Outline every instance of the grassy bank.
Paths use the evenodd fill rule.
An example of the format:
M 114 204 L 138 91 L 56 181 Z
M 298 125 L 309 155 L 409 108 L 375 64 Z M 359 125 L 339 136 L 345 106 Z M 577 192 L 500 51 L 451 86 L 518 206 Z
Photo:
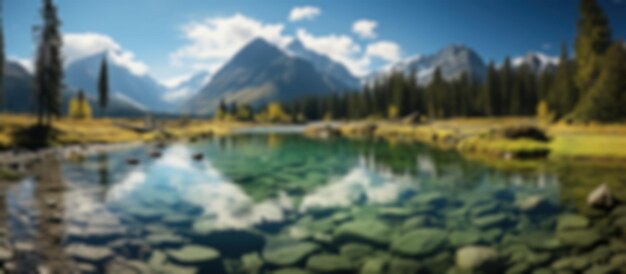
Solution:
M 343 123 L 337 126 L 336 134 L 351 138 L 358 138 L 366 136 L 373 136 L 387 139 L 403 141 L 416 141 L 446 149 L 452 149 L 460 151 L 469 157 L 481 159 L 530 159 L 545 158 L 557 160 L 569 159 L 610 160 L 626 161 L 626 124 L 608 125 L 567 125 L 563 124 L 549 125 L 542 125 L 533 118 L 505 118 L 455 119 L 434 122 L 426 124 L 415 125 L 382 121 Z M 506 132 L 517 128 L 536 128 L 547 135 L 548 140 L 521 135 L 516 137 L 506 136 Z M 316 135 L 316 130 L 307 130 L 308 135 Z
M 57 146 L 79 144 L 99 144 L 132 142 L 143 141 L 147 142 L 165 139 L 176 139 L 193 138 L 215 134 L 222 135 L 230 133 L 234 129 L 245 125 L 238 123 L 227 123 L 195 120 L 185 121 L 172 120 L 162 122 L 159 126 L 152 129 L 144 129 L 144 120 L 122 119 L 102 119 L 80 120 L 62 118 L 64 119 L 55 120 L 48 140 L 43 140 L 47 146 Z M 35 117 L 19 115 L 0 115 L 0 149 L 5 149 L 30 143 L 43 141 L 37 139 L 42 137 L 29 133 L 36 121 Z

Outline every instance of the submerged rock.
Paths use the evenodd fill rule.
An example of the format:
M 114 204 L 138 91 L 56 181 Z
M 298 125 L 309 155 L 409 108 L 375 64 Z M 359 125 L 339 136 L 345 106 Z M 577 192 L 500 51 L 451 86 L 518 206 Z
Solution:
M 472 221 L 473 224 L 483 229 L 506 226 L 507 225 L 511 222 L 511 220 L 507 215 L 502 213 L 498 213 L 498 214 L 487 215 L 482 217 L 474 218 Z
M 275 241 L 270 241 L 263 251 L 262 255 L 265 260 L 270 264 L 278 266 L 287 266 L 296 265 L 302 262 L 310 255 L 317 251 L 319 248 L 318 244 L 307 242 L 301 242 L 289 240 L 277 240 Z
M 449 239 L 452 246 L 458 247 L 470 245 L 474 245 L 479 243 L 482 241 L 480 231 L 476 230 L 466 230 L 462 231 L 454 231 L 450 234 Z
M 306 267 L 311 270 L 320 273 L 349 273 L 354 270 L 355 266 L 352 262 L 345 258 L 337 255 L 325 254 L 321 254 L 319 255 L 314 255 L 308 259 Z
M 96 264 L 101 264 L 109 260 L 113 257 L 113 253 L 111 249 L 106 247 L 93 246 L 82 244 L 72 244 L 66 248 L 66 253 L 70 256 L 78 261 L 91 263 Z
M 367 259 L 363 264 L 360 270 L 360 274 L 384 274 L 388 272 L 386 272 L 387 264 L 387 260 L 383 258 L 370 258 L 372 259 Z
M 573 271 L 578 272 L 583 270 L 588 267 L 591 263 L 589 259 L 584 256 L 580 256 L 576 257 L 568 257 L 562 258 L 554 262 L 551 267 L 552 269 L 557 270 Z
M 0 262 L 4 262 L 11 259 L 13 256 L 13 251 L 9 248 L 5 246 L 0 246 Z
M 308 271 L 303 269 L 297 268 L 283 268 L 285 269 L 280 269 L 276 271 L 272 272 L 272 274 L 308 274 L 312 273 Z
M 557 230 L 583 229 L 588 227 L 589 225 L 589 219 L 584 216 L 576 214 L 563 214 L 558 217 L 557 226 Z
M 385 223 L 377 220 L 372 219 L 370 220 L 358 220 L 342 224 L 335 232 L 335 240 L 341 243 L 354 241 L 357 242 L 369 243 L 377 245 L 387 245 L 389 242 L 391 230 Z
M 239 258 L 244 254 L 261 250 L 265 244 L 265 239 L 261 233 L 251 229 L 238 229 L 234 228 L 228 229 L 224 229 L 214 228 L 212 220 L 201 220 L 193 224 L 193 237 L 191 241 L 212 247 L 220 251 L 220 253 L 224 256 L 232 258 Z
M 261 269 L 263 268 L 264 262 L 257 252 L 253 253 L 250 253 L 243 256 L 242 255 L 241 261 L 243 265 L 244 270 L 248 273 L 253 274 L 257 273 L 261 273 Z
M 172 250 L 167 250 L 166 253 L 167 257 L 172 261 L 178 264 L 184 265 L 201 266 L 217 262 L 221 256 L 217 250 L 210 247 L 197 245 L 187 245 L 180 249 Z
M 592 207 L 601 208 L 612 208 L 616 204 L 616 200 L 607 184 L 603 183 L 592 191 L 587 197 L 587 204 Z
M 356 261 L 360 260 L 364 258 L 374 252 L 374 250 L 371 246 L 363 244 L 357 243 L 351 243 L 341 246 L 340 250 L 340 254 L 345 257 L 351 260 Z
M 541 213 L 550 213 L 555 212 L 556 208 L 549 200 L 542 196 L 537 195 L 533 196 L 529 196 L 516 202 L 516 206 L 519 210 L 523 212 L 532 214 Z
M 399 254 L 409 256 L 425 256 L 430 255 L 440 250 L 446 246 L 448 242 L 447 235 L 446 233 L 440 230 L 432 229 L 418 229 L 409 232 L 401 236 L 396 238 L 392 241 L 391 248 L 392 251 Z
M 179 247 L 185 244 L 186 240 L 183 238 L 177 235 L 169 233 L 164 233 L 166 234 L 153 234 L 147 237 L 146 239 L 149 244 L 155 247 Z
M 501 269 L 501 262 L 499 258 L 498 253 L 493 249 L 488 247 L 476 246 L 468 246 L 457 250 L 456 255 L 456 265 L 459 269 L 471 271 L 475 272 L 494 273 L 498 273 Z
M 594 230 L 588 229 L 580 229 L 578 230 L 569 230 L 561 231 L 557 232 L 557 237 L 564 245 L 577 248 L 589 248 L 593 246 L 602 240 L 601 234 Z

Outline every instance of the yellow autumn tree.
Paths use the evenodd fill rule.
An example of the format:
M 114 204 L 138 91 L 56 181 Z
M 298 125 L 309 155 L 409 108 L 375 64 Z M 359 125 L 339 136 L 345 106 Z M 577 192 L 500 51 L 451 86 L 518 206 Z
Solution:
M 92 119 L 92 111 L 89 102 L 86 98 L 83 91 L 80 91 L 77 96 L 70 101 L 69 105 L 69 109 L 68 113 L 70 118 L 77 119 Z
M 288 122 L 290 117 L 289 116 L 283 109 L 283 108 L 280 103 L 276 102 L 273 102 L 268 105 L 267 110 L 267 119 L 272 122 Z

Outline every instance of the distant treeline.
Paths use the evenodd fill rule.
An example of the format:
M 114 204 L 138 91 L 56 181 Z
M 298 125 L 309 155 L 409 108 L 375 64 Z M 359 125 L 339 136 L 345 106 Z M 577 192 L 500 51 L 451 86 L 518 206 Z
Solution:
M 594 0 L 581 0 L 576 40 L 574 45 L 575 57 L 570 59 L 567 49 L 567 44 L 563 43 L 558 66 L 554 69 L 537 72 L 527 65 L 514 67 L 509 57 L 498 67 L 492 62 L 488 65 L 487 78 L 479 82 L 467 73 L 452 81 L 445 81 L 439 69 L 435 70 L 432 81 L 425 86 L 417 82 L 416 73 L 397 72 L 364 87 L 361 91 L 349 92 L 328 96 L 303 98 L 280 107 L 294 120 L 347 119 L 359 119 L 371 117 L 388 118 L 398 118 L 413 114 L 423 115 L 432 118 L 466 117 L 473 116 L 534 116 L 539 108 L 542 115 L 554 120 L 593 121 L 609 122 L 626 120 L 626 45 L 620 41 L 613 41 L 608 19 Z M 230 112 L 223 103 L 220 113 Z M 271 107 L 276 110 L 276 102 Z M 237 107 L 232 107 L 234 115 Z

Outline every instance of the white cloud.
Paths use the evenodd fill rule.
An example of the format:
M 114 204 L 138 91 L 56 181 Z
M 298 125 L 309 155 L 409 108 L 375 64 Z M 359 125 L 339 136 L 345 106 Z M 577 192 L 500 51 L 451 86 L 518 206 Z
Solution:
M 376 33 L 375 30 L 378 24 L 376 21 L 366 19 L 362 19 L 355 22 L 352 27 L 352 31 L 357 34 L 361 37 L 364 38 L 368 38 L 372 39 L 376 37 Z
M 366 56 L 371 57 L 377 57 L 384 60 L 388 62 L 394 62 L 398 61 L 401 57 L 401 53 L 400 46 L 393 42 L 389 41 L 379 41 L 368 45 L 366 49 Z
M 289 20 L 293 22 L 304 20 L 313 20 L 313 19 L 321 14 L 321 10 L 317 7 L 311 6 L 303 6 L 301 7 L 294 7 L 291 11 L 289 15 Z
M 283 34 L 284 28 L 284 24 L 266 24 L 240 14 L 236 14 L 229 17 L 208 18 L 202 21 L 189 23 L 182 27 L 183 36 L 190 42 L 169 55 L 173 65 L 187 67 L 197 71 L 203 69 L 211 71 L 215 71 L 244 46 L 252 40 L 258 37 L 262 37 L 268 41 L 282 47 L 286 46 L 291 40 L 291 38 Z
M 66 64 L 68 64 L 79 59 L 106 51 L 108 51 L 109 59 L 114 63 L 129 69 L 133 73 L 137 75 L 145 75 L 148 71 L 147 65 L 135 59 L 135 56 L 133 52 L 123 49 L 114 39 L 109 36 L 97 33 L 68 33 L 63 35 L 64 45 L 63 52 Z
M 343 64 L 355 75 L 360 76 L 365 75 L 368 71 L 370 63 L 369 59 L 362 56 L 362 50 L 360 46 L 352 40 L 352 38 L 347 35 L 337 35 L 333 34 L 324 36 L 316 36 L 303 29 L 297 29 L 297 38 L 308 48 L 318 53 L 326 55 L 332 59 Z

